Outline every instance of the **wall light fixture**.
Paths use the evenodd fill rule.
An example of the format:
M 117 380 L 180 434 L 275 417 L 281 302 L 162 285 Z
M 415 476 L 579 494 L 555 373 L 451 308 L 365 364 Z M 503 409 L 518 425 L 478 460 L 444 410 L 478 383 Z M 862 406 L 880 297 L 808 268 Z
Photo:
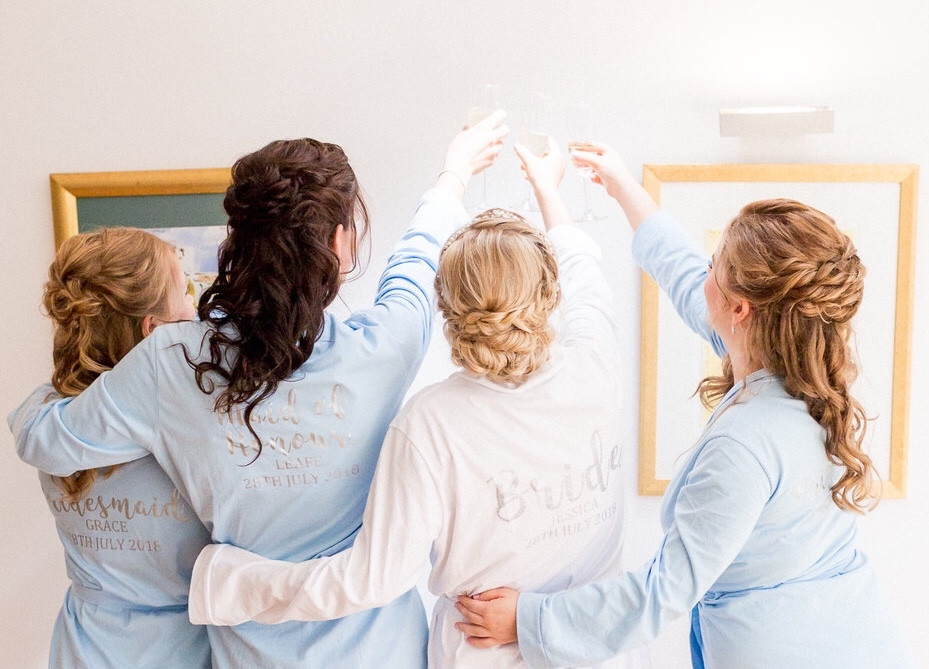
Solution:
M 720 135 L 724 137 L 739 136 L 771 137 L 810 134 L 833 133 L 835 109 L 823 106 L 775 106 L 773 107 L 748 107 L 720 109 L 719 114 Z

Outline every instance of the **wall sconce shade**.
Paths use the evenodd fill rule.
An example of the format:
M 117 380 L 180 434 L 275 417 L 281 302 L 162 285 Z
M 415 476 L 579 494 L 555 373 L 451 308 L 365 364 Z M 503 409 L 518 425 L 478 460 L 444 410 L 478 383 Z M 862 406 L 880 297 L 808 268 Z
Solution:
M 822 106 L 784 106 L 782 107 L 749 107 L 721 109 L 719 115 L 720 135 L 724 137 L 734 136 L 777 137 L 811 134 L 832 133 L 834 128 L 834 109 Z

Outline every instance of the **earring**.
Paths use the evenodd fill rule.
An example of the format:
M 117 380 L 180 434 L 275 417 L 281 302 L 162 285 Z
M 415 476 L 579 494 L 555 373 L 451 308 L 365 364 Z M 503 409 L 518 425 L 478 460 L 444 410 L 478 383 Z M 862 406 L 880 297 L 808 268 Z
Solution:
M 731 327 L 731 334 L 735 334 L 736 330 L 736 328 L 735 324 L 732 324 Z

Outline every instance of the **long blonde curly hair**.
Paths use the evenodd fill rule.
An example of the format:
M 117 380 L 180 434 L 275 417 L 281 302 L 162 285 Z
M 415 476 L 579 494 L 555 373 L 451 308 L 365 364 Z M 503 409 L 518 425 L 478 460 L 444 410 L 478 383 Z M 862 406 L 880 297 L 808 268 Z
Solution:
M 545 234 L 514 212 L 494 208 L 481 214 L 448 241 L 441 253 L 435 283 L 438 305 L 445 319 L 444 332 L 450 344 L 453 362 L 473 375 L 484 377 L 498 383 L 521 384 L 548 360 L 554 333 L 547 321 L 560 300 L 557 263 Z
M 832 217 L 799 202 L 783 198 L 748 203 L 725 230 L 714 265 L 723 291 L 751 303 L 753 317 L 748 326 L 748 349 L 754 361 L 769 371 L 782 377 L 788 394 L 804 401 L 810 414 L 825 429 L 827 454 L 834 463 L 845 466 L 845 472 L 831 489 L 834 503 L 840 508 L 861 513 L 876 505 L 875 472 L 870 458 L 862 449 L 867 420 L 861 404 L 849 393 L 858 371 L 851 343 L 851 320 L 862 301 L 865 271 L 852 240 L 838 229 Z M 733 374 L 728 356 L 723 358 L 723 375 L 702 380 L 698 391 L 705 405 L 715 402 L 733 387 Z
M 54 324 L 52 385 L 61 396 L 76 396 L 86 388 L 104 371 L 110 369 L 143 338 L 142 321 L 146 315 L 167 313 L 173 288 L 174 247 L 144 230 L 127 228 L 105 228 L 70 237 L 62 244 L 50 266 L 43 296 L 43 308 Z M 65 477 L 53 477 L 70 502 L 82 498 L 94 483 L 98 470 L 84 470 Z M 105 469 L 106 477 L 116 468 Z

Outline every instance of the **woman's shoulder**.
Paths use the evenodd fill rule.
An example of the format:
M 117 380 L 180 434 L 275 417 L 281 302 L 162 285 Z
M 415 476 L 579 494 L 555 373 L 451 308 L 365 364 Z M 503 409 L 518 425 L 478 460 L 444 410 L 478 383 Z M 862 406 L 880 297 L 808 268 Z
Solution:
M 771 374 L 750 384 L 738 393 L 730 406 L 724 409 L 708 427 L 707 438 L 724 437 L 739 443 L 752 452 L 760 461 L 781 460 L 793 450 L 804 452 L 821 445 L 824 437 L 822 428 L 812 417 L 803 401 L 790 395 L 785 389 L 781 379 Z
M 806 405 L 802 400 L 790 395 L 786 389 L 782 378 L 774 374 L 766 373 L 762 371 L 749 377 L 742 389 L 736 389 L 731 406 L 721 416 L 729 412 L 741 422 L 749 424 L 764 424 L 768 418 L 779 420 L 787 419 L 792 422 L 805 416 L 811 420 Z
M 139 343 L 118 363 L 117 368 L 124 369 L 156 368 L 160 369 L 180 367 L 189 372 L 189 362 L 201 359 L 209 350 L 209 324 L 196 321 L 183 321 L 160 325 Z
M 158 326 L 148 337 L 138 345 L 154 350 L 177 348 L 184 348 L 193 353 L 200 350 L 201 346 L 208 345 L 208 336 L 212 328 L 208 322 L 194 321 L 178 321 Z
M 212 327 L 210 323 L 201 321 L 178 321 L 161 325 L 155 328 L 145 341 L 151 341 L 153 346 L 159 346 L 170 345 L 174 343 L 184 343 L 195 340 L 199 341 L 209 332 Z
M 452 372 L 443 379 L 430 383 L 415 391 L 406 401 L 398 416 L 425 410 L 431 407 L 441 407 L 448 399 L 463 392 L 468 388 L 472 387 L 476 380 L 459 369 Z
M 461 414 L 464 403 L 472 403 L 475 399 L 475 391 L 479 392 L 480 380 L 458 369 L 442 380 L 426 385 L 411 395 L 406 401 L 392 423 L 394 427 L 406 432 L 414 432 L 424 425 L 432 425 L 444 423 L 450 416 Z

